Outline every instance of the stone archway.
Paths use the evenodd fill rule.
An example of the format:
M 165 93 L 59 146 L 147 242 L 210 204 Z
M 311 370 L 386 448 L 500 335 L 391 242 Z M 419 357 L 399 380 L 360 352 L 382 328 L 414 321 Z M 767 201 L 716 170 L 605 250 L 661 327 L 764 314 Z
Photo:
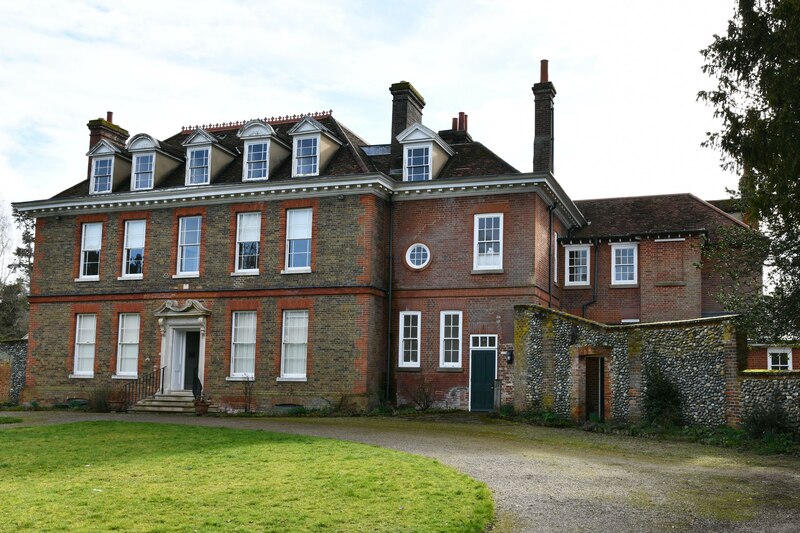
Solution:
M 593 398 L 587 398 L 587 392 L 600 394 L 597 403 L 599 418 L 604 421 L 612 421 L 611 368 L 611 348 L 604 346 L 572 346 L 570 349 L 571 369 L 570 412 L 573 420 L 581 422 L 587 420 L 588 414 L 587 405 L 593 405 Z M 602 381 L 598 383 L 592 383 L 599 375 Z M 592 371 L 587 373 L 587 369 Z

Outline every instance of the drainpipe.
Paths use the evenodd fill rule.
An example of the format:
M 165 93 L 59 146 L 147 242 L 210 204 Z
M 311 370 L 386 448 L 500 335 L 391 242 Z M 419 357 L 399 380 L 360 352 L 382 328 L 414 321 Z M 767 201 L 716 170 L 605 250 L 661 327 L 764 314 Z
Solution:
M 583 303 L 582 310 L 582 317 L 586 319 L 586 311 L 589 306 L 596 303 L 597 295 L 597 284 L 598 262 L 599 241 L 595 241 L 594 246 L 594 253 L 595 257 L 594 266 L 594 271 L 592 285 L 592 299 L 584 304 Z
M 393 276 L 393 203 L 389 197 L 389 252 L 388 281 L 387 339 L 387 359 L 385 401 L 390 402 L 392 355 L 392 345 L 391 341 L 393 316 L 392 315 L 392 298 Z
M 548 308 L 552 308 L 553 277 L 553 213 L 557 206 L 557 202 L 555 202 L 548 208 L 549 220 L 549 263 L 548 286 Z

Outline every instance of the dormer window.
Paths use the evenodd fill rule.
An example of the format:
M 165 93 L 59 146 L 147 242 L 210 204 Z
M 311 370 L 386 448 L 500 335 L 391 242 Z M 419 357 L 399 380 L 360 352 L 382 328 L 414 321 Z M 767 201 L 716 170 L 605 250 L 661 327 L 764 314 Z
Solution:
M 113 157 L 108 157 L 106 158 L 102 158 L 94 159 L 91 192 L 95 194 L 107 193 L 111 192 L 112 188 Z
M 246 162 L 243 179 L 247 181 L 252 180 L 260 180 L 268 178 L 268 148 L 269 146 L 267 141 L 252 141 L 245 143 L 245 154 Z
M 422 146 L 405 146 L 405 166 L 404 171 L 405 181 L 423 181 L 431 179 L 430 154 L 430 145 Z
M 153 188 L 154 174 L 154 163 L 155 155 L 151 153 L 149 154 L 143 154 L 135 155 L 133 166 L 134 168 L 132 190 L 145 190 Z
M 209 183 L 210 169 L 210 148 L 198 148 L 189 151 L 189 161 L 187 175 L 187 185 L 200 185 Z
M 313 137 L 295 138 L 295 176 L 306 176 L 318 174 L 318 136 L 311 136 Z

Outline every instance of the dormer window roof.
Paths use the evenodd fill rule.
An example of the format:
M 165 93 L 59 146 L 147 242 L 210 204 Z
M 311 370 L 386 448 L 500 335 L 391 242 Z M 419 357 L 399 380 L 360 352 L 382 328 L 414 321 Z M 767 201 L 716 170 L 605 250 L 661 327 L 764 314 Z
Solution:
M 132 154 L 131 191 L 152 189 L 159 180 L 169 171 L 173 170 L 182 162 L 181 158 L 170 152 L 174 152 L 173 148 L 164 146 L 155 138 L 145 133 L 141 133 L 130 138 L 126 145 L 126 150 Z M 157 157 L 160 158 L 157 165 Z
M 89 189 L 89 194 L 102 194 L 111 193 L 115 184 L 119 181 L 118 176 L 123 171 L 120 167 L 128 166 L 130 161 L 125 152 L 117 145 L 105 139 L 100 139 L 86 155 L 90 157 L 91 161 L 91 165 Z
M 275 137 L 275 131 L 271 125 L 261 120 L 250 120 L 241 127 L 237 133 L 237 137 L 241 138 L 244 142 L 242 181 L 251 181 L 267 180 L 271 170 L 284 160 L 289 151 L 288 146 Z
M 293 139 L 293 154 L 292 177 L 316 176 L 320 174 L 321 169 L 325 167 L 334 153 L 342 143 L 329 129 L 310 116 L 306 116 L 291 128 L 288 133 Z
M 214 175 L 236 156 L 231 151 L 220 144 L 218 138 L 200 127 L 181 144 L 186 148 L 186 163 L 185 186 L 205 185 L 210 183 Z
M 437 133 L 419 123 L 414 123 L 396 137 L 403 147 L 403 181 L 423 181 L 435 178 L 448 159 L 454 155 L 454 151 L 450 147 Z

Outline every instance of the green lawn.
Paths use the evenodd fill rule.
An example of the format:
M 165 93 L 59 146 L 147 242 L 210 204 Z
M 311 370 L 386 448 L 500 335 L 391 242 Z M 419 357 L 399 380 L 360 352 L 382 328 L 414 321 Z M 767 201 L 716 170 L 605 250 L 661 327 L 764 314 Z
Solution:
M 3 430 L 0 434 L 0 501 L 2 505 L 1 530 L 35 529 L 39 531 L 78 530 L 235 531 L 483 531 L 493 515 L 492 497 L 486 486 L 431 459 L 355 443 L 266 432 L 158 424 L 139 424 L 112 422 L 89 422 L 76 424 Z

